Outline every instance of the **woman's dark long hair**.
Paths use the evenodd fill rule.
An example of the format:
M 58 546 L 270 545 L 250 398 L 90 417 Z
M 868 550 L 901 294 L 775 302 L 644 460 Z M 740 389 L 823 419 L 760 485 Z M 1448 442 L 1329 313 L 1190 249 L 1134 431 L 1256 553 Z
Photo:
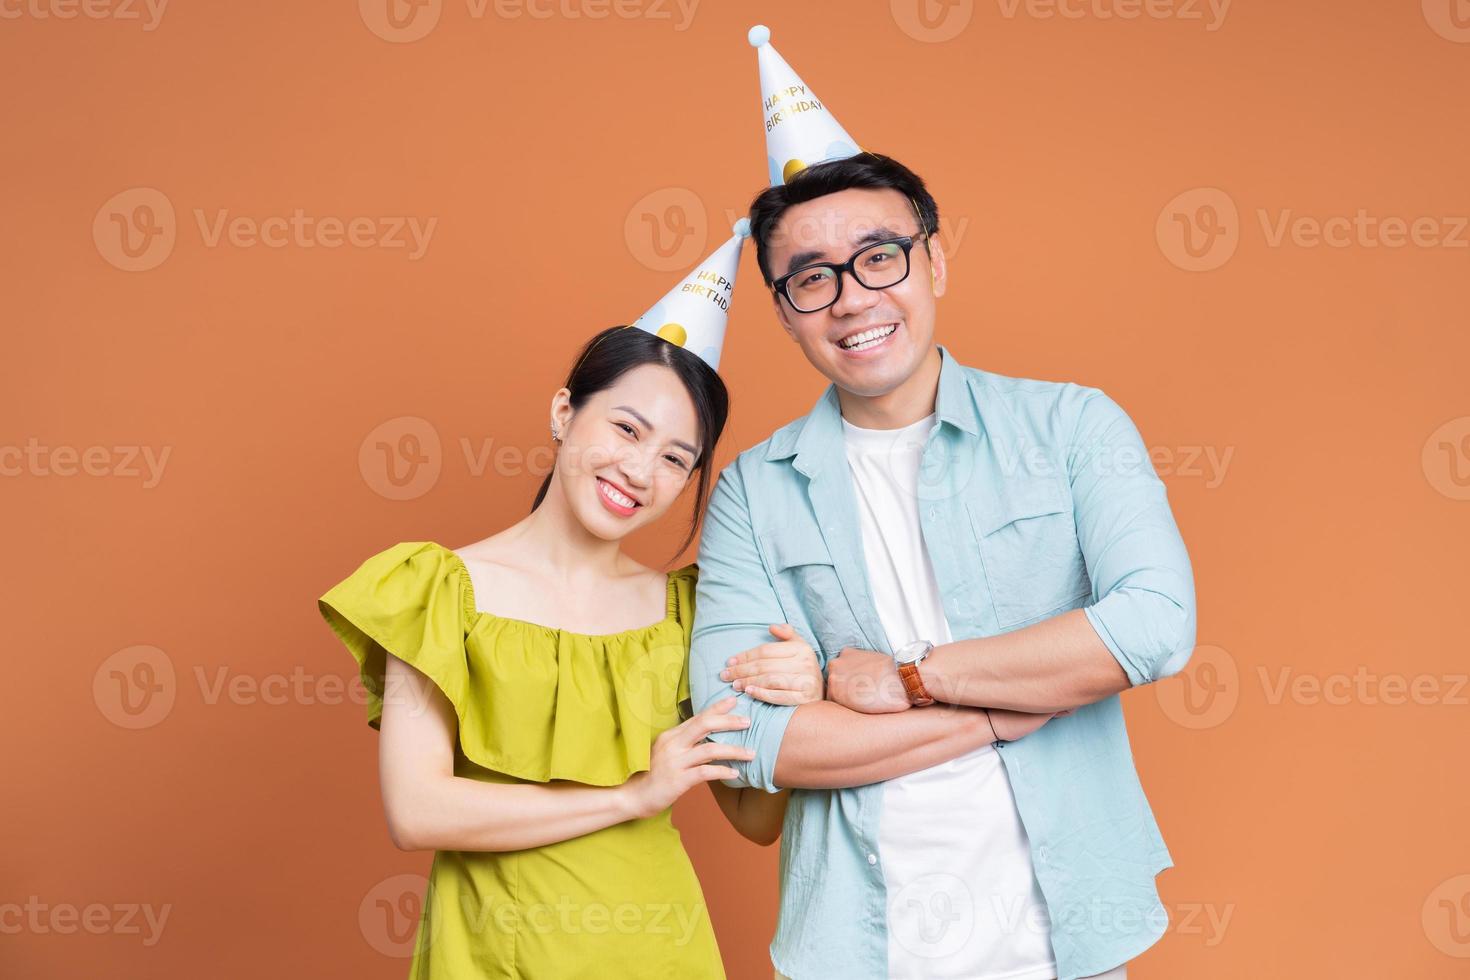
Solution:
M 729 405 L 728 391 L 719 375 L 702 360 L 691 353 L 641 328 L 618 326 L 599 332 L 582 349 L 565 383 L 573 410 L 579 410 L 590 396 L 612 386 L 625 372 L 646 364 L 659 364 L 674 370 L 692 399 L 699 424 L 700 454 L 694 465 L 698 478 L 694 510 L 688 534 L 678 550 L 680 554 L 694 540 L 708 499 L 713 453 L 727 420 Z M 532 505 L 532 512 L 541 505 L 555 475 L 554 469 L 543 482 Z

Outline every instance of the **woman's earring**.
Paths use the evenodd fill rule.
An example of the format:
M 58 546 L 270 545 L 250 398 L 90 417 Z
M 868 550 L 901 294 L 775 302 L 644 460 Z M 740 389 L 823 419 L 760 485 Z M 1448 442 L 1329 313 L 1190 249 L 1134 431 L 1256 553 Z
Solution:
M 551 426 L 551 434 L 553 441 L 558 442 L 560 441 L 560 435 L 558 427 L 553 423 Z

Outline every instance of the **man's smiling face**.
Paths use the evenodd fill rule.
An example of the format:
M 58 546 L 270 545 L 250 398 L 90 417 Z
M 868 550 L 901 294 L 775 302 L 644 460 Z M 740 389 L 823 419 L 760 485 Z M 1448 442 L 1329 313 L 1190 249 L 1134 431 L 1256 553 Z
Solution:
M 905 235 L 914 236 L 909 273 L 903 281 L 882 289 L 868 289 L 844 272 L 839 299 L 828 308 L 809 313 L 798 312 L 780 294 L 773 297 L 778 318 L 812 365 L 840 388 L 862 397 L 887 395 L 915 373 L 933 346 L 936 299 L 945 292 L 945 261 L 937 243 L 921 237 L 920 221 L 907 197 L 895 189 L 853 187 L 786 208 L 770 233 L 768 243 L 769 269 L 776 279 L 816 262 L 843 263 L 868 244 Z M 799 275 L 791 280 L 791 292 L 796 295 Z

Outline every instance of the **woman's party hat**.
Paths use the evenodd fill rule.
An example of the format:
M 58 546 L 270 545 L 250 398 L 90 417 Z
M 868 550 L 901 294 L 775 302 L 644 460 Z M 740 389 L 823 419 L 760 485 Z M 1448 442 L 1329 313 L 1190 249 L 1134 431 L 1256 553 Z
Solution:
M 718 371 L 730 303 L 744 241 L 750 234 L 749 219 L 741 218 L 734 224 L 732 236 L 651 308 L 631 324 L 690 351 Z
M 856 142 L 843 128 L 824 104 L 770 44 L 770 30 L 762 25 L 757 25 L 748 31 L 748 42 L 757 49 L 769 172 L 772 186 L 784 184 L 805 167 L 822 162 L 850 157 L 862 152 Z

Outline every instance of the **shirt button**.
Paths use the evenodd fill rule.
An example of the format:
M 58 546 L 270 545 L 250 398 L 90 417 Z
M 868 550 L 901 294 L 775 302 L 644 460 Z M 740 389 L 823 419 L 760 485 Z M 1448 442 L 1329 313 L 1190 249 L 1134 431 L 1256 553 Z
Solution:
M 876 865 L 878 860 L 876 855 L 870 852 L 867 856 L 867 860 L 870 865 Z

